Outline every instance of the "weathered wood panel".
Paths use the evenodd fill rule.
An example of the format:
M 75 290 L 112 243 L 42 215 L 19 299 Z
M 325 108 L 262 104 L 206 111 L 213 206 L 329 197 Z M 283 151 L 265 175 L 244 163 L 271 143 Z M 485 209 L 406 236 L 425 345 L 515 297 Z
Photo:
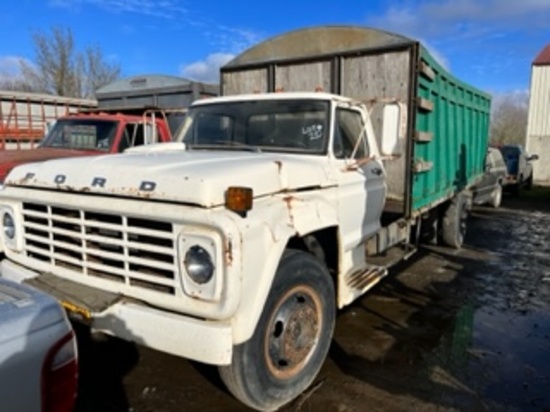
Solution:
M 386 52 L 355 57 L 345 58 L 342 65 L 342 79 L 343 95 L 363 100 L 374 100 L 384 98 L 395 98 L 405 103 L 409 101 L 409 79 L 411 59 L 409 51 Z M 407 163 L 405 155 L 398 159 L 386 161 L 385 165 L 387 173 L 388 194 L 391 199 L 404 200 L 405 194 L 406 172 Z M 381 146 L 381 135 L 383 119 L 382 112 L 383 104 L 375 104 L 372 113 L 373 126 L 377 137 L 379 146 Z M 408 140 L 405 139 L 403 149 L 407 150 Z
M 234 95 L 252 93 L 263 93 L 268 92 L 268 77 L 267 68 L 260 69 L 255 69 L 232 72 L 224 72 L 222 75 L 222 79 L 223 95 Z
M 308 91 L 310 92 L 317 91 L 331 92 L 331 64 L 329 60 L 325 62 L 319 62 L 304 64 L 281 66 L 276 67 L 275 72 L 275 91 Z

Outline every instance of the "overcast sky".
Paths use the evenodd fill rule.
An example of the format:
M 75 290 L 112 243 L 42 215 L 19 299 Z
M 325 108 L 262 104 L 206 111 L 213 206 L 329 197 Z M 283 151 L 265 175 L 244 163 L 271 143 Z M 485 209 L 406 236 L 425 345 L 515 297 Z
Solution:
M 346 24 L 376 27 L 406 35 L 422 41 L 437 58 L 459 78 L 491 93 L 523 92 L 529 88 L 531 63 L 544 46 L 550 43 L 550 0 L 372 0 L 368 1 L 286 0 L 271 2 L 236 0 L 225 1 L 145 0 L 20 0 L 3 6 L 0 15 L 0 75 L 17 73 L 17 61 L 21 58 L 33 61 L 31 33 L 38 30 L 47 31 L 52 25 L 71 27 L 78 47 L 99 44 L 107 58 L 120 65 L 124 76 L 150 73 L 176 75 L 207 81 L 218 82 L 217 68 L 240 52 L 260 41 L 281 33 L 303 27 L 327 24 Z

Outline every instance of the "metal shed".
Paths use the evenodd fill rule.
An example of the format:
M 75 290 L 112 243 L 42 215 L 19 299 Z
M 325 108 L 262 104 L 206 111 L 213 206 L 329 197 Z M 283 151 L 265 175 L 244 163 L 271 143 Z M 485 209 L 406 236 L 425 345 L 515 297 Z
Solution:
M 155 108 L 168 110 L 186 108 L 194 101 L 198 99 L 216 96 L 220 93 L 218 85 L 199 82 L 174 76 L 158 75 L 139 75 L 118 80 L 100 88 L 96 92 L 96 97 L 98 101 L 98 108 L 111 110 L 116 109 L 127 110 L 134 109 Z
M 547 44 L 542 50 L 535 59 L 532 64 L 529 110 L 526 143 L 526 150 L 531 154 L 538 154 L 540 160 L 533 162 L 533 177 L 535 181 L 550 181 L 550 101 L 548 97 L 550 94 L 550 44 Z

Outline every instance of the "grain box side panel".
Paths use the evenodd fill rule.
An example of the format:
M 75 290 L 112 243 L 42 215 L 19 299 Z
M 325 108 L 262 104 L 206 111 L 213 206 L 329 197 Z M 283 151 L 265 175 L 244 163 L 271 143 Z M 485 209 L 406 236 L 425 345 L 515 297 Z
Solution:
M 344 58 L 342 66 L 342 91 L 344 95 L 366 101 L 380 99 L 393 98 L 407 104 L 410 99 L 410 86 L 411 54 L 409 49 L 404 51 L 384 52 L 355 57 L 355 56 Z M 385 166 L 387 174 L 388 196 L 392 200 L 404 201 L 407 184 L 407 164 L 406 155 L 396 159 L 385 161 Z M 377 103 L 373 107 L 371 116 L 379 147 L 381 146 L 381 138 L 383 118 L 383 104 Z M 404 141 L 403 153 L 407 153 L 408 138 Z
M 422 50 L 420 65 L 428 66 L 434 75 L 430 77 L 419 74 L 417 97 L 426 103 L 418 106 L 416 116 L 416 132 L 429 133 L 433 138 L 426 142 L 415 142 L 414 148 L 413 203 L 413 210 L 421 210 L 451 197 L 456 193 L 472 186 L 483 174 L 488 143 L 490 108 L 490 99 L 488 95 L 471 86 L 460 81 L 450 74 L 431 57 L 426 50 Z
M 263 93 L 268 92 L 268 68 L 261 68 L 259 69 L 253 69 L 247 70 L 226 72 L 222 73 L 222 85 L 223 95 L 234 95 L 252 93 Z
M 320 62 L 277 66 L 275 69 L 275 90 L 282 91 L 320 91 L 331 92 L 331 61 Z

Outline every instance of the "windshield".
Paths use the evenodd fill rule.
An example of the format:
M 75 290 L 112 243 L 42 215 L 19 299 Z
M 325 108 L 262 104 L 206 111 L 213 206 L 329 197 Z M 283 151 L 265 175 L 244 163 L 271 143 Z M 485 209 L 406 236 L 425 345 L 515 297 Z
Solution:
M 515 147 L 502 147 L 501 150 L 502 153 L 505 158 L 509 159 L 513 159 L 513 158 L 518 156 L 520 151 L 519 152 L 519 148 Z
M 53 127 L 42 143 L 41 147 L 93 150 L 109 151 L 114 139 L 118 122 L 89 119 L 74 119 L 66 119 L 58 120 Z
M 178 140 L 185 142 L 187 146 L 193 149 L 205 149 L 230 148 L 238 150 L 251 150 L 293 152 L 316 154 L 322 154 L 326 152 L 328 135 L 329 107 L 329 101 L 311 100 L 263 100 L 205 105 L 197 106 L 189 110 Z

